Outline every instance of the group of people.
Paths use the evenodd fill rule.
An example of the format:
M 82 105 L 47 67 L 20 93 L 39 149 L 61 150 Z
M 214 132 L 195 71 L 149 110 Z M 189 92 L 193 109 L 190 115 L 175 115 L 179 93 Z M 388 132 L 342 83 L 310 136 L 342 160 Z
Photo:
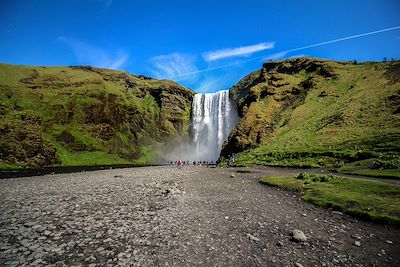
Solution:
M 216 164 L 216 162 L 214 161 L 193 161 L 185 160 L 187 161 L 178 160 L 176 161 L 169 161 L 170 166 L 171 165 L 175 165 L 179 167 L 186 165 L 203 165 Z

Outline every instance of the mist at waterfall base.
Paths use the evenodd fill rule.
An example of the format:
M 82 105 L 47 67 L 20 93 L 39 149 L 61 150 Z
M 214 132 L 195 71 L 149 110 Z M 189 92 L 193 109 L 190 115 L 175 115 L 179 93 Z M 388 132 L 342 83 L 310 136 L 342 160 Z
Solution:
M 171 152 L 167 153 L 164 157 L 167 161 L 175 161 L 180 160 L 192 162 L 193 161 L 200 161 L 215 162 L 219 157 L 223 144 L 227 139 L 231 131 L 236 125 L 239 120 L 236 105 L 230 100 L 228 89 L 214 93 L 195 94 L 192 104 L 192 113 L 190 127 L 190 137 L 185 141 L 180 141 L 176 142 L 174 147 Z

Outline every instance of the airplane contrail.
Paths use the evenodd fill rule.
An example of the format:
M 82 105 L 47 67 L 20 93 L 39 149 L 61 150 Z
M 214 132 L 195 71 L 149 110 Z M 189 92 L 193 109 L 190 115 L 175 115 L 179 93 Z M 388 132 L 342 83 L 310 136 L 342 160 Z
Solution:
M 396 27 L 387 28 L 379 30 L 354 35 L 336 39 L 305 46 L 287 50 L 282 51 L 272 54 L 254 57 L 249 59 L 238 62 L 217 66 L 199 70 L 181 74 L 173 76 L 166 77 L 163 79 L 170 79 L 177 78 L 190 75 L 209 71 L 217 69 L 221 69 L 227 67 L 235 65 L 239 65 L 247 62 L 265 58 L 265 59 L 273 55 L 283 53 L 287 54 L 288 53 L 292 52 L 325 45 L 343 41 L 357 38 L 365 36 L 372 35 L 393 30 L 400 29 L 400 26 L 394 26 Z

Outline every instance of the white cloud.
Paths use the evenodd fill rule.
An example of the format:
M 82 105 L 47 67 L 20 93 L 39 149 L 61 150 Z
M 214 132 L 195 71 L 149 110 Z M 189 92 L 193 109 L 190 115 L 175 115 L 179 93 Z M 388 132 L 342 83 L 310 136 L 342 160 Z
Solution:
M 269 55 L 262 58 L 263 63 L 265 61 L 272 60 L 276 60 L 284 58 L 288 53 L 287 51 L 282 51 L 284 52 L 281 52 Z
M 69 38 L 60 36 L 58 40 L 64 43 L 70 47 L 74 53 L 78 60 L 79 64 L 85 64 L 93 66 L 111 69 L 119 69 L 124 66 L 127 61 L 129 57 L 129 54 L 121 50 L 114 52 L 108 52 L 103 49 L 84 42 L 73 38 Z
M 156 78 L 161 79 L 172 79 L 176 81 L 190 80 L 197 79 L 197 75 L 185 75 L 199 71 L 195 64 L 195 58 L 194 56 L 178 53 L 171 53 L 173 54 L 161 55 L 157 56 L 150 59 L 150 63 L 154 66 L 150 71 Z
M 274 47 L 274 43 L 272 42 L 264 42 L 255 45 L 245 46 L 240 47 L 236 48 L 228 48 L 220 50 L 214 51 L 210 51 L 203 54 L 203 58 L 207 61 L 212 61 L 225 58 L 232 57 L 244 57 L 249 56 L 254 53 L 260 51 L 268 49 L 272 49 Z

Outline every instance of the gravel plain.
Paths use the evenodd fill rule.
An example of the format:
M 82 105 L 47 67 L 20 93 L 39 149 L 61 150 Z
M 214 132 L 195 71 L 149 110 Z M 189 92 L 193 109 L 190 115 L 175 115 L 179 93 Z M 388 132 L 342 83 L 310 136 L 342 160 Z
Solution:
M 194 166 L 161 166 L 107 170 L 31 177 L 0 179 L 0 266 L 400 266 L 400 229 L 356 220 L 349 216 L 315 207 L 300 200 L 299 195 L 259 184 L 258 179 L 267 171 L 255 168 L 249 173 L 237 173 L 235 169 Z M 290 234 L 295 229 L 299 229 L 306 241 L 296 241 Z

